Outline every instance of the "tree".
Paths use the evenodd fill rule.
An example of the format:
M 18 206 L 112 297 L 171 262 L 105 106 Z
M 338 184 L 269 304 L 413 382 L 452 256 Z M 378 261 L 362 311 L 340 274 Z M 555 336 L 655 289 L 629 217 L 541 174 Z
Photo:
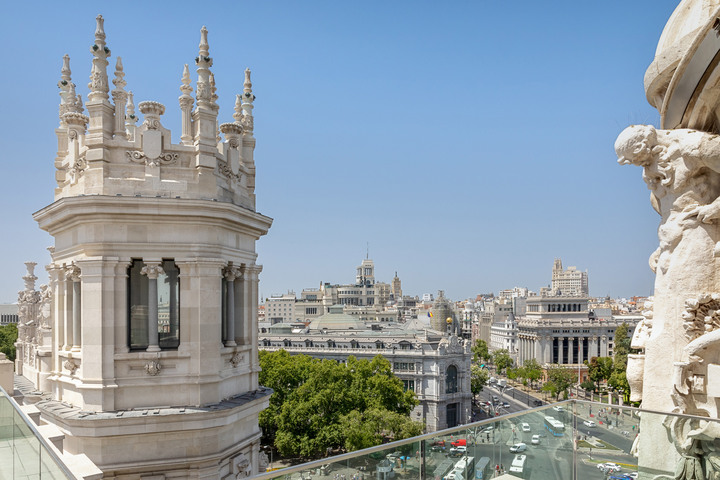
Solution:
M 630 390 L 629 384 L 626 377 L 627 359 L 630 349 L 631 340 L 628 335 L 628 323 L 624 323 L 615 330 L 614 341 L 614 352 L 612 371 L 608 383 L 611 387 L 622 392 L 624 397 L 624 401 L 629 402 Z
M 489 374 L 488 370 L 477 365 L 473 364 L 471 367 L 471 390 L 473 397 L 481 392 L 487 383 L 489 379 Z
M 592 381 L 596 383 L 596 388 L 599 389 L 600 382 L 609 380 L 613 370 L 613 360 L 608 357 L 592 357 L 588 363 L 589 377 Z
M 563 399 L 568 399 L 568 389 L 575 382 L 576 374 L 573 370 L 560 367 L 550 367 L 547 372 L 547 380 L 542 389 L 549 392 L 557 399 L 563 393 Z
M 541 366 L 534 357 L 530 359 L 526 360 L 523 366 L 524 372 L 524 377 L 531 382 L 531 386 L 533 386 L 535 382 L 542 378 L 543 372 L 542 366 Z
M 499 373 L 502 373 L 504 370 L 513 365 L 513 361 L 507 349 L 500 349 L 493 352 L 493 361 Z
M 16 350 L 15 343 L 18 337 L 18 333 L 17 324 L 11 323 L 0 327 L 0 352 L 4 353 L 7 357 L 7 359 L 14 362 L 16 357 Z
M 409 419 L 409 414 L 418 403 L 414 393 L 405 390 L 402 382 L 392 373 L 390 363 L 380 355 L 371 360 L 358 360 L 351 355 L 344 364 L 331 360 L 320 360 L 301 355 L 290 356 L 287 352 L 281 350 L 277 352 L 261 352 L 261 383 L 276 390 L 270 400 L 271 407 L 261 413 L 261 426 L 273 428 L 275 447 L 284 455 L 298 455 L 304 457 L 316 457 L 326 452 L 328 448 L 363 448 L 380 443 L 384 438 L 399 439 L 419 434 L 422 430 L 422 425 Z
M 487 343 L 481 339 L 477 339 L 475 343 L 471 348 L 473 355 L 473 361 L 485 361 L 490 360 L 491 356 L 489 352 Z

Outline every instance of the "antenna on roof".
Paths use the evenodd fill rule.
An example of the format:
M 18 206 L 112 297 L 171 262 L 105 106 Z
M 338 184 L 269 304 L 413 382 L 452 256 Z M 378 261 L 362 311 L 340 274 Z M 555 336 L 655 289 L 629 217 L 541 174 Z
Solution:
M 366 242 L 366 259 L 369 259 L 369 242 Z

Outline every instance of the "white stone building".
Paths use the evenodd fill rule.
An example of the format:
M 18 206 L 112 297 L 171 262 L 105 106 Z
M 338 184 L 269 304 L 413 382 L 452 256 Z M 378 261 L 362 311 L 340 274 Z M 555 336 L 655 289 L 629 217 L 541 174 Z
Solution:
M 270 392 L 258 385 L 257 330 L 258 273 L 255 242 L 268 231 L 272 220 L 255 211 L 255 176 L 253 124 L 253 96 L 249 69 L 231 119 L 219 119 L 207 32 L 203 26 L 198 53 L 188 52 L 188 60 L 197 55 L 197 89 L 193 89 L 187 64 L 179 81 L 181 94 L 176 112 L 182 117 L 179 143 L 171 143 L 171 132 L 162 125 L 165 106 L 149 100 L 136 105 L 144 120 L 139 126 L 132 94 L 126 91 L 122 61 L 117 56 L 112 91 L 107 71 L 109 55 L 102 16 L 97 17 L 88 96 L 84 108 L 71 77 L 69 56 L 64 57 L 59 85 L 61 98 L 54 202 L 33 215 L 40 227 L 54 237 L 48 283 L 36 290 L 32 262 L 19 299 L 20 317 L 16 372 L 30 380 L 41 395 L 37 405 L 43 422 L 57 426 L 64 433 L 64 453 L 88 456 L 103 472 L 105 477 L 132 480 L 143 478 L 241 478 L 260 470 L 258 413 L 267 406 Z
M 295 309 L 296 297 L 293 292 L 288 292 L 290 293 L 279 295 L 273 295 L 265 300 L 265 320 L 271 324 L 282 323 L 289 323 L 295 321 Z
M 626 322 L 629 327 L 628 336 L 632 336 L 635 326 L 643 317 L 639 315 L 613 315 L 609 309 L 590 311 L 588 307 L 588 297 L 544 296 L 535 296 L 527 299 L 527 310 L 526 315 L 517 319 L 518 362 L 521 366 L 527 359 L 534 358 L 541 364 L 578 365 L 593 357 L 612 356 L 615 329 Z
M 411 415 L 412 420 L 423 422 L 426 426 L 427 431 L 435 431 L 469 422 L 471 417 L 470 367 L 472 355 L 470 349 L 470 343 L 454 335 L 447 336 L 432 330 L 421 320 L 416 320 L 402 328 L 385 328 L 381 330 L 371 330 L 362 322 L 342 311 L 342 307 L 336 305 L 326 314 L 313 321 L 308 329 L 293 333 L 291 329 L 276 333 L 260 333 L 260 349 L 271 351 L 283 349 L 292 354 L 301 354 L 344 362 L 351 355 L 361 359 L 371 359 L 379 354 L 386 358 L 393 366 L 393 373 L 402 380 L 406 389 L 414 390 L 420 402 Z
M 561 259 L 555 259 L 552 271 L 551 290 L 551 294 L 556 296 L 560 295 L 567 296 L 589 296 L 588 274 L 587 272 L 578 271 L 576 267 L 571 266 L 564 270 Z

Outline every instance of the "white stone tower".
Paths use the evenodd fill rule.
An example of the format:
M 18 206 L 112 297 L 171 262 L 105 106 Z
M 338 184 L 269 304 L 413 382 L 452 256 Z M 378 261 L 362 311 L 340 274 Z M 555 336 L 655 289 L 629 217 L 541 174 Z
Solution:
M 207 31 L 203 26 L 197 58 L 197 84 L 194 97 L 188 66 L 182 72 L 179 102 L 182 126 L 179 143 L 171 143 L 171 132 L 161 125 L 166 106 L 149 100 L 137 104 L 142 120 L 139 126 L 132 92 L 126 92 L 122 61 L 117 57 L 111 91 L 107 71 L 109 55 L 102 17 L 97 18 L 86 115 L 71 78 L 69 58 L 65 55 L 59 85 L 61 98 L 54 202 L 33 215 L 36 220 L 55 240 L 49 272 L 49 335 L 34 335 L 29 324 L 19 343 L 22 373 L 51 396 L 37 403 L 45 420 L 58 426 L 66 435 L 64 446 L 67 451 L 87 454 L 109 478 L 135 479 L 150 473 L 167 478 L 236 478 L 258 472 L 259 412 L 267 406 L 270 392 L 258 386 L 257 317 L 258 277 L 255 242 L 268 231 L 272 220 L 256 212 L 252 85 L 246 69 L 242 94 L 237 96 L 231 122 L 218 124 L 218 105 Z

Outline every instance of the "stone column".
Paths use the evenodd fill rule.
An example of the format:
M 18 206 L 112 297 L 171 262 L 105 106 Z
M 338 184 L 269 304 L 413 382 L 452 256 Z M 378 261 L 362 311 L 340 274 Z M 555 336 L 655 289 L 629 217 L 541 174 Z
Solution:
M 564 363 L 563 358 L 563 352 L 564 342 L 565 338 L 561 337 L 560 337 L 556 340 L 558 340 L 558 364 L 560 365 Z
M 580 337 L 579 339 L 578 337 L 578 363 L 582 364 L 584 359 L 584 337 Z
M 568 337 L 568 359 L 567 363 L 569 364 L 573 364 L 574 362 L 574 342 L 575 338 L 573 337 Z
M 600 341 L 600 356 L 607 356 L 608 354 L 608 342 L 607 337 L 606 335 L 602 335 Z
M 235 338 L 235 323 L 236 319 L 235 310 L 235 279 L 241 276 L 239 267 L 229 266 L 223 269 L 223 274 L 226 280 L 226 315 L 225 322 L 227 330 L 227 337 L 224 345 L 228 347 L 237 345 Z
M 158 330 L 158 307 L 157 282 L 158 276 L 164 273 L 160 262 L 146 262 L 140 273 L 148 276 L 148 343 L 147 352 L 160 352 Z
M 76 352 L 81 352 L 81 310 L 82 306 L 81 301 L 81 272 L 79 267 L 73 265 L 68 268 L 66 276 L 72 283 L 72 326 L 68 335 L 66 333 L 66 340 L 71 347 L 71 351 Z

